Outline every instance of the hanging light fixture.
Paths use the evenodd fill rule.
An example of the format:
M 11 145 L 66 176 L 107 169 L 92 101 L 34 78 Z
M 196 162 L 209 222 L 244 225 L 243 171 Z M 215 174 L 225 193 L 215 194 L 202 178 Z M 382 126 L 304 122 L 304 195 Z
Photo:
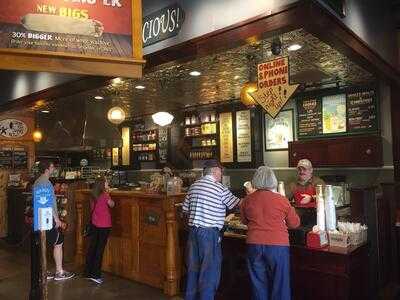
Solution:
M 167 112 L 158 112 L 152 115 L 152 117 L 154 123 L 160 126 L 165 126 L 171 124 L 171 123 L 174 118 L 175 117 L 171 114 Z
M 249 93 L 255 92 L 257 89 L 257 83 L 253 82 L 247 82 L 249 83 L 245 83 L 242 88 L 240 94 L 240 99 L 243 104 L 247 106 L 251 106 L 256 105 L 256 103 Z
M 110 108 L 107 114 L 107 117 L 110 122 L 114 124 L 120 124 L 125 120 L 126 116 L 125 112 L 124 111 L 121 107 L 116 106 L 111 108 Z
M 33 141 L 37 143 L 41 142 L 41 141 L 43 137 L 41 130 L 38 128 L 37 128 L 33 131 L 32 135 L 33 139 Z

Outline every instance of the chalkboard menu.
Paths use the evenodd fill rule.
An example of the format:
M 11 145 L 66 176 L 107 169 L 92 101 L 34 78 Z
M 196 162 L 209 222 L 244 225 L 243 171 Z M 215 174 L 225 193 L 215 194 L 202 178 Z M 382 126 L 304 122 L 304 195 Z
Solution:
M 12 168 L 12 162 L 13 152 L 11 151 L 0 151 L 0 167 L 3 168 Z
M 377 131 L 378 127 L 377 120 L 377 108 L 375 98 L 375 90 L 368 90 L 366 91 L 358 91 L 347 94 L 347 110 L 348 130 L 351 132 Z
M 376 93 L 374 89 L 363 89 L 340 91 L 336 94 L 332 94 L 321 96 L 303 98 L 297 100 L 297 121 L 298 139 L 305 138 L 320 137 L 336 135 L 345 135 L 369 133 L 377 133 L 379 129 L 378 122 L 378 106 L 376 98 Z
M 28 167 L 28 153 L 25 151 L 14 151 L 13 154 L 13 159 L 14 169 L 27 169 Z
M 298 124 L 298 136 L 299 138 L 307 136 L 315 136 L 323 134 L 322 117 L 322 103 L 321 98 L 307 98 L 297 102 Z

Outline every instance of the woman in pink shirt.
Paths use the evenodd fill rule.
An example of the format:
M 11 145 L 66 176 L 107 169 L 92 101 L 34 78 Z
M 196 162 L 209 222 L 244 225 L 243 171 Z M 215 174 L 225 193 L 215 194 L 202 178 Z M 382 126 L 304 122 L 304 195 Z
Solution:
M 103 178 L 96 179 L 92 191 L 92 195 L 93 199 L 90 204 L 92 213 L 91 216 L 91 220 L 92 228 L 90 236 L 90 243 L 86 259 L 86 263 L 85 276 L 89 279 L 99 284 L 103 282 L 101 275 L 101 265 L 104 251 L 112 225 L 110 208 L 114 207 L 115 203 L 110 197 L 107 191 L 109 187 L 107 179 Z

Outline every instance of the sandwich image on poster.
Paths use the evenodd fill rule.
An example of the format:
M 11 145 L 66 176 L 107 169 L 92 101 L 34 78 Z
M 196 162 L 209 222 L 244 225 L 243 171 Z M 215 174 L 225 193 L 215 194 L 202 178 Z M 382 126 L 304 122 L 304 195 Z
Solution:
M 21 18 L 21 22 L 24 28 L 28 30 L 34 31 L 47 32 L 69 34 L 78 35 L 82 35 L 94 37 L 101 37 L 103 33 L 104 29 L 103 24 L 99 21 L 91 19 L 87 19 L 73 18 L 61 16 L 45 14 L 41 14 L 29 13 Z

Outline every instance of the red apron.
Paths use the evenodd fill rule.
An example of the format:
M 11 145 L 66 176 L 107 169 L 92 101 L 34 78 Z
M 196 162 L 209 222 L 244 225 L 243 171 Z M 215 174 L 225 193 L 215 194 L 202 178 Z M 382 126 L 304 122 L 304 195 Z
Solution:
M 303 198 L 302 194 L 306 194 L 311 196 L 315 196 L 316 194 L 316 189 L 314 185 L 310 184 L 308 184 L 304 186 L 298 184 L 293 194 L 296 206 L 299 207 L 308 207 L 315 208 L 316 206 L 316 202 L 315 198 L 312 198 L 310 202 L 306 204 L 301 204 L 301 201 Z

